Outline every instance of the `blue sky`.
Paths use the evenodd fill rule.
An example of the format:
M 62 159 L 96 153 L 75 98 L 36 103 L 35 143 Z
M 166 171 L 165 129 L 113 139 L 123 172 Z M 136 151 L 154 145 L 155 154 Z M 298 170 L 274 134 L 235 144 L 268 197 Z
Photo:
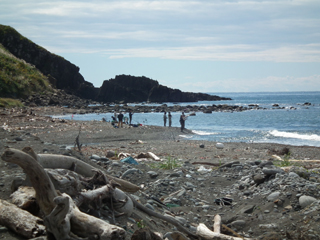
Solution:
M 121 74 L 127 74 L 135 76 L 145 76 L 158 81 L 163 85 L 185 91 L 200 92 L 247 92 L 270 91 L 320 91 L 320 0 L 238 0 L 180 0 L 175 1 L 97 0 L 71 0 L 67 1 L 27 0 L 0 0 L 0 24 L 12 26 L 23 35 L 37 44 L 77 65 L 86 80 L 93 83 L 96 87 L 100 87 L 104 81 Z

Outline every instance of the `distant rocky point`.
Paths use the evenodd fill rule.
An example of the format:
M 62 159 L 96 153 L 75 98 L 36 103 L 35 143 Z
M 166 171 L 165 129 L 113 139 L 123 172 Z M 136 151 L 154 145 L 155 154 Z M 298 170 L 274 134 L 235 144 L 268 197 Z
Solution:
M 202 93 L 184 92 L 178 89 L 174 89 L 161 85 L 155 80 L 143 76 L 139 77 L 127 75 L 121 75 L 117 76 L 113 79 L 105 80 L 100 88 L 95 88 L 92 83 L 86 81 L 79 72 L 80 69 L 72 63 L 57 55 L 53 54 L 42 47 L 34 43 L 20 34 L 16 30 L 9 26 L 0 25 L 0 44 L 8 51 L 16 57 L 36 67 L 50 82 L 53 88 L 64 91 L 68 94 L 74 95 L 80 98 L 103 103 L 109 103 L 113 102 L 117 103 L 140 102 L 195 102 L 205 100 L 213 101 L 224 100 L 232 100 L 229 98 L 225 98 Z M 0 86 L 2 80 L 0 78 Z M 15 96 L 10 97 L 15 98 Z
M 201 93 L 183 92 L 178 89 L 174 89 L 161 85 L 156 81 L 146 77 L 138 77 L 127 75 L 120 75 L 112 79 L 104 81 L 99 93 L 95 100 L 102 102 L 170 102 L 195 102 L 205 100 L 211 101 L 226 100 L 232 100 L 229 98 L 224 98 L 217 96 Z

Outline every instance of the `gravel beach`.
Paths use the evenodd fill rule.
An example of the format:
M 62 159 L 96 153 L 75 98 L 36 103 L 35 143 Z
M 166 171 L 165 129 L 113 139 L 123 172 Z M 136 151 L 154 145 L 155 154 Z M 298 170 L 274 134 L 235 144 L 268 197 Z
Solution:
M 51 108 L 35 108 L 24 110 L 1 110 L 0 115 L 0 150 L 1 156 L 7 147 L 21 150 L 24 147 L 32 147 L 36 153 L 64 154 L 74 156 L 119 177 L 128 169 L 139 169 L 136 173 L 126 176 L 126 180 L 142 187 L 142 191 L 136 194 L 142 204 L 151 204 L 156 211 L 166 215 L 168 210 L 152 203 L 152 199 L 145 196 L 151 196 L 170 205 L 170 214 L 177 218 L 181 218 L 185 226 L 193 231 L 200 222 L 211 227 L 214 214 L 220 214 L 224 223 L 242 236 L 254 239 L 320 239 L 319 223 L 320 219 L 319 189 L 320 177 L 317 162 L 308 161 L 320 159 L 320 147 L 282 145 L 267 143 L 223 143 L 223 148 L 217 148 L 217 142 L 191 141 L 181 137 L 181 132 L 179 128 L 147 126 L 115 128 L 108 122 L 96 121 L 84 122 L 51 118 L 47 115 L 62 114 L 61 108 Z M 10 201 L 11 187 L 12 180 L 23 174 L 21 169 L 1 160 L 0 199 Z M 164 234 L 174 231 L 174 227 L 164 222 L 137 212 L 133 219 L 143 218 L 150 229 Z M 142 153 L 152 153 L 164 162 L 173 159 L 179 164 L 174 169 L 166 170 L 154 166 L 160 161 L 145 157 L 140 157 Z M 304 161 L 293 163 L 294 167 L 286 172 L 280 168 L 281 163 L 275 161 L 274 154 L 283 158 L 289 150 L 291 159 Z M 107 157 L 112 153 L 132 156 L 139 164 L 134 166 L 120 162 L 118 157 Z M 138 227 L 134 220 L 128 221 L 122 218 L 119 222 L 121 226 L 126 225 L 128 239 Z M 301 206 L 300 197 L 304 195 L 319 200 L 307 210 Z M 0 239 L 23 239 L 5 228 L 0 226 Z M 171 193 L 185 188 L 186 193 L 180 197 L 167 198 Z M 217 199 L 222 199 L 223 197 L 232 199 L 232 205 L 222 205 L 217 203 Z M 92 157 L 93 155 L 110 160 L 104 162 Z M 280 193 L 275 199 L 267 197 L 276 192 Z M 307 177 L 300 175 L 302 167 L 307 173 Z M 75 142 L 77 136 L 81 151 L 76 147 Z M 182 135 L 194 134 L 186 129 Z M 296 173 L 297 177 L 292 179 L 290 172 Z M 271 174 L 266 170 L 280 169 Z M 225 234 L 233 234 L 224 230 Z

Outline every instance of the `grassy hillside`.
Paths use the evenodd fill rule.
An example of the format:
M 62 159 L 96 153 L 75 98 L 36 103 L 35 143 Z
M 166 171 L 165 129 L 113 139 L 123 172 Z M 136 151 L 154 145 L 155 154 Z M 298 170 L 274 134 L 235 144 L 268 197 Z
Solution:
M 28 97 L 31 93 L 44 93 L 51 89 L 48 79 L 38 70 L 33 66 L 20 59 L 19 59 L 14 56 L 9 52 L 0 44 L 0 97 L 3 98 L 23 99 Z

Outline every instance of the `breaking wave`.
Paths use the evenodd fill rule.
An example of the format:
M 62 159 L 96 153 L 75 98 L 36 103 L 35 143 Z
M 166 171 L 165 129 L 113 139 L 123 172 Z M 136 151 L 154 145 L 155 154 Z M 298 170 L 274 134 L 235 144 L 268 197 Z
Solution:
M 320 141 L 320 136 L 316 134 L 303 134 L 292 132 L 284 132 L 276 130 L 272 130 L 271 132 L 270 130 L 270 134 L 277 137 L 292 138 L 308 140 L 316 141 Z

